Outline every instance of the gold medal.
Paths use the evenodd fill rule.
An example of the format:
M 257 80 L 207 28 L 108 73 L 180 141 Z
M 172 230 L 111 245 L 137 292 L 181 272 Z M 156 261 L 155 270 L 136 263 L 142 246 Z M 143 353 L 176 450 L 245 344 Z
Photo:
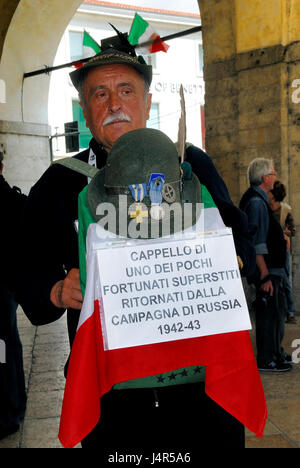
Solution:
M 130 208 L 129 212 L 130 218 L 135 219 L 137 224 L 142 223 L 144 218 L 148 217 L 148 210 L 143 208 L 145 208 L 146 207 L 142 204 L 140 203 L 136 203 Z

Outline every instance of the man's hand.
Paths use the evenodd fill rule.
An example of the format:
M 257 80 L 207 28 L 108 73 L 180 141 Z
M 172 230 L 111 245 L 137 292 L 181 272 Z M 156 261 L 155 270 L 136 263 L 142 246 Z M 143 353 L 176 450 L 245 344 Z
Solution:
M 264 257 L 264 256 L 260 254 L 256 255 L 256 262 L 261 274 L 260 277 L 261 281 L 268 276 L 269 276 L 269 272 L 265 262 Z M 273 296 L 273 291 L 274 291 L 272 283 L 272 281 L 270 280 L 263 283 L 260 288 L 262 290 L 269 294 L 271 296 Z
M 290 239 L 285 233 L 284 236 L 286 243 L 286 248 L 288 252 L 290 249 Z
M 267 293 L 271 296 L 273 296 L 273 292 L 274 290 L 273 285 L 271 280 L 269 280 L 262 284 L 261 288 L 260 289 Z
M 82 308 L 82 304 L 83 300 L 80 285 L 80 277 L 78 269 L 72 269 L 68 274 L 64 280 L 60 281 L 54 285 L 51 291 L 50 298 L 51 302 L 57 307 L 66 309 L 71 308 L 79 310 Z

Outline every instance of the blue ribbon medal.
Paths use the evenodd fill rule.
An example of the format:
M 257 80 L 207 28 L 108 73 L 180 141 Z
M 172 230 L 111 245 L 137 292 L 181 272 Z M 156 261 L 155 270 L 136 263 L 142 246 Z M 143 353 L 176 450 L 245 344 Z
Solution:
M 133 197 L 135 201 L 134 206 L 130 206 L 129 213 L 131 218 L 135 218 L 137 224 L 142 223 L 144 218 L 148 216 L 148 212 L 144 205 L 141 203 L 147 193 L 147 185 L 148 184 L 145 183 L 141 184 L 135 184 L 129 185 L 129 188 Z
M 151 203 L 150 215 L 152 219 L 157 220 L 161 220 L 165 215 L 164 209 L 161 205 L 162 201 L 162 192 L 165 181 L 165 178 L 164 174 L 156 173 L 152 173 L 150 177 L 148 187 L 149 185 L 149 196 Z

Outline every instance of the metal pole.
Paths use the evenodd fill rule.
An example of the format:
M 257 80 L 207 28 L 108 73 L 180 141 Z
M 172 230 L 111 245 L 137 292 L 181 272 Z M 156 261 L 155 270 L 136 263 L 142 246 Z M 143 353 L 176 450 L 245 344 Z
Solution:
M 79 132 L 74 132 L 58 134 L 57 133 L 49 137 L 50 155 L 50 159 L 51 163 L 52 163 L 54 159 L 53 148 L 53 139 L 56 138 L 60 137 L 76 135 L 80 135 L 81 132 L 77 131 Z
M 52 138 L 50 139 L 66 136 L 79 135 L 85 132 L 74 131 L 76 132 L 66 132 L 68 133 L 57 134 L 57 133 L 49 137 Z M 86 132 L 84 133 L 88 134 L 88 132 Z
M 24 78 L 26 78 L 36 76 L 42 74 L 49 74 L 50 72 L 69 67 L 75 66 L 75 65 L 80 63 L 84 63 L 91 59 L 91 57 L 80 60 L 81 61 L 69 62 L 69 63 L 53 67 L 49 67 L 45 66 L 45 68 L 24 74 Z
M 50 155 L 50 161 L 52 165 L 52 163 L 54 158 L 53 155 L 53 151 L 52 138 L 54 138 L 50 136 L 49 139 Z
M 142 47 L 157 44 L 163 41 L 171 40 L 176 38 L 181 37 L 192 34 L 198 32 L 202 30 L 202 26 L 198 26 L 187 30 L 176 33 L 157 39 L 149 41 L 133 46 L 134 47 Z M 44 66 L 46 67 L 32 72 L 25 73 L 23 76 L 24 79 L 27 78 L 43 74 L 49 74 L 50 72 L 74 66 L 77 64 L 85 63 L 93 57 L 83 59 L 72 62 L 53 67 Z
M 144 47 L 149 45 L 153 45 L 157 43 L 157 44 L 163 41 L 171 40 L 177 38 L 192 34 L 198 32 L 200 32 L 202 30 L 202 26 L 199 26 L 183 31 L 166 36 L 162 38 L 149 41 L 139 44 L 133 47 Z

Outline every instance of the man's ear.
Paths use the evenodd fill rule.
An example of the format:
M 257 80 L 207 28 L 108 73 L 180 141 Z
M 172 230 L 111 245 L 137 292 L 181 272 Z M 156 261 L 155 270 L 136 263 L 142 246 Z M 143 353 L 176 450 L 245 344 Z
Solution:
M 90 128 L 89 125 L 88 113 L 86 111 L 85 106 L 83 106 L 81 102 L 79 103 L 82 109 L 83 114 L 85 121 L 86 127 L 89 128 Z
M 265 184 L 267 175 L 263 175 L 262 178 L 262 184 Z
M 150 116 L 150 112 L 152 101 L 152 94 L 150 93 L 148 93 L 147 100 L 147 109 L 146 120 L 149 120 Z

